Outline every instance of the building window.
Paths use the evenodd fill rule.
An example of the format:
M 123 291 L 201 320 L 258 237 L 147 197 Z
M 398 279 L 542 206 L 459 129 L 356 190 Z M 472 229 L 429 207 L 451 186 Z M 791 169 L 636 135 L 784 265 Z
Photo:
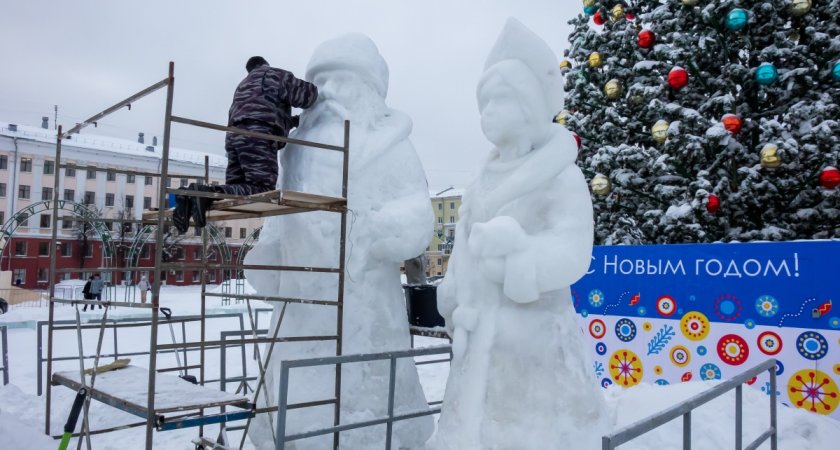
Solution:
M 133 208 L 134 206 L 134 196 L 132 195 L 126 195 L 125 198 L 124 205 L 125 203 L 125 208 Z
M 230 227 L 225 227 L 225 238 L 231 238 L 232 236 L 232 228 Z
M 181 271 L 176 271 L 175 273 L 176 281 L 179 282 L 183 282 L 183 272 Z
M 7 187 L 6 183 L 0 183 L 0 197 L 5 197 L 6 195 L 6 187 Z
M 110 170 L 106 172 L 106 181 L 110 181 L 111 182 L 116 181 L 116 173 L 113 171 Z
M 245 228 L 240 228 L 240 239 L 245 239 L 247 236 L 247 229 Z
M 63 218 L 62 221 L 62 229 L 71 229 L 73 226 L 73 220 L 71 219 Z
M 37 275 L 37 281 L 40 282 L 48 282 L 48 268 L 38 268 Z
M 30 158 L 21 158 L 20 163 L 20 172 L 31 172 L 32 170 L 32 159 Z
M 126 177 L 126 182 L 130 184 L 134 184 L 135 182 L 135 175 L 132 174 L 128 174 Z
M 15 242 L 15 255 L 18 256 L 26 256 L 27 254 L 27 242 L 25 241 L 19 241 Z
M 454 238 L 454 235 L 455 231 L 451 229 L 450 229 L 448 233 L 448 235 L 450 238 Z
M 133 227 L 132 223 L 123 223 L 122 229 L 125 234 L 131 233 L 133 229 Z
M 74 201 L 75 197 L 75 191 L 72 189 L 64 189 L 64 200 L 67 201 Z
M 88 244 L 85 248 L 84 257 L 87 258 L 92 258 L 93 254 L 93 246 L 92 244 Z
M 86 178 L 89 179 L 96 179 L 97 171 L 95 168 L 88 168 L 86 172 Z
M 5 155 L 0 155 L 0 170 L 7 170 L 8 168 L 8 157 Z
M 438 206 L 438 210 L 441 211 L 443 210 L 443 203 L 438 203 L 437 206 Z
M 454 216 L 450 216 L 449 219 L 449 223 L 455 223 L 455 218 Z
M 151 186 L 153 183 L 153 178 L 150 176 L 145 176 L 144 180 L 144 184 L 148 186 Z
M 55 163 L 54 161 L 46 160 L 48 161 L 44 161 L 43 172 L 46 175 L 53 175 L 55 172 Z
M 95 202 L 95 192 L 91 191 L 86 191 L 84 197 L 84 204 L 89 205 L 93 205 Z
M 105 202 L 105 206 L 112 207 L 114 206 L 115 199 L 115 195 L 112 193 L 106 193 Z
M 438 224 L 442 224 L 443 223 L 443 219 L 440 215 L 438 218 L 437 216 L 438 222 Z
M 42 187 L 42 201 L 51 201 L 53 198 L 53 192 L 54 194 L 53 188 L 46 187 Z
M 210 271 L 208 274 L 208 282 L 211 283 L 215 283 L 216 281 L 216 272 L 214 271 Z
M 4 211 L 0 211 L 0 224 L 5 224 L 5 213 Z
M 30 197 L 30 186 L 26 185 L 20 185 L 19 187 L 19 191 L 18 198 L 23 199 L 29 199 Z
M 18 226 L 24 227 L 28 227 L 29 221 L 29 216 L 23 215 L 17 217 Z
M 201 259 L 200 250 L 194 248 L 192 256 L 193 260 L 199 260 Z
M 440 266 L 443 264 L 442 259 L 443 258 L 437 258 L 437 265 Z
M 76 173 L 76 171 L 75 167 L 66 167 L 65 170 L 65 176 L 68 177 L 75 177 Z
M 41 214 L 40 217 L 40 228 L 50 228 L 51 224 L 51 215 L 47 214 Z
M 72 245 L 69 243 L 64 243 L 64 245 L 60 245 L 60 252 L 61 256 L 65 257 L 69 257 L 72 256 Z
M 181 178 L 180 181 L 180 187 L 183 188 L 187 187 L 188 185 L 188 181 L 190 181 L 186 178 Z
M 200 282 L 200 272 L 198 271 L 192 271 L 192 282 L 195 283 Z
M 146 245 L 144 245 L 141 250 L 140 258 L 144 259 L 149 259 L 150 257 L 150 246 Z
M 152 198 L 150 197 L 144 197 L 144 199 L 143 208 L 146 210 L 150 210 L 152 207 Z
M 184 260 L 185 258 L 185 251 L 183 247 L 178 247 L 177 249 L 176 247 L 175 253 L 176 259 L 180 260 Z
M 444 247 L 444 244 L 438 244 L 438 251 L 443 251 Z
M 39 242 L 38 248 L 38 252 L 39 256 L 49 256 L 50 252 L 49 251 L 50 242 Z
M 14 284 L 17 285 L 24 284 L 26 281 L 26 269 L 15 269 L 13 272 Z
M 455 208 L 455 204 L 454 202 L 450 202 L 450 210 L 454 210 Z

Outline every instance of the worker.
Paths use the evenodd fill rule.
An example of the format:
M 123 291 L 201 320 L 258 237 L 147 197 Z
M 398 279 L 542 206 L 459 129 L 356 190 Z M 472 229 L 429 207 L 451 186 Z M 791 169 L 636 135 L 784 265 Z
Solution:
M 287 137 L 290 130 L 297 126 L 297 117 L 292 117 L 292 107 L 307 108 L 314 104 L 318 96 L 318 91 L 315 85 L 297 78 L 289 71 L 271 67 L 262 56 L 253 56 L 246 63 L 247 76 L 237 86 L 229 112 L 228 126 L 275 136 Z M 277 150 L 285 147 L 284 143 L 229 132 L 226 136 L 225 146 L 228 159 L 226 174 L 226 184 L 218 186 L 191 184 L 187 189 L 205 192 L 247 196 L 276 189 L 278 173 Z M 182 234 L 188 230 L 190 216 L 195 226 L 200 228 L 206 225 L 206 212 L 214 200 L 206 197 L 177 196 L 173 219 L 176 229 Z

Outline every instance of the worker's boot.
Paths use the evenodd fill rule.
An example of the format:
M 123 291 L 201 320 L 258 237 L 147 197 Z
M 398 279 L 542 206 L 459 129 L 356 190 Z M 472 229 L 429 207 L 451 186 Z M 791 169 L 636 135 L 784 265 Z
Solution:
M 199 228 L 206 226 L 207 220 L 206 221 L 207 212 L 213 204 L 214 199 L 205 197 L 192 197 L 192 216 L 194 225 Z M 202 192 L 217 193 L 221 193 L 221 191 L 218 187 L 198 184 L 191 184 L 190 189 Z
M 179 234 L 185 234 L 189 227 L 189 223 L 192 212 L 192 207 L 193 203 L 191 198 L 186 196 L 178 195 L 176 196 L 175 207 L 173 213 L 173 223 Z

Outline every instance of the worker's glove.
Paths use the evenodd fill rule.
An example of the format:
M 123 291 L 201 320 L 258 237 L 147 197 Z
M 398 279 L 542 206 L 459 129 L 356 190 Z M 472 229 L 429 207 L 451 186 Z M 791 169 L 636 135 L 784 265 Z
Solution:
M 291 128 L 297 128 L 299 125 L 300 121 L 300 117 L 299 115 L 295 115 L 291 117 Z

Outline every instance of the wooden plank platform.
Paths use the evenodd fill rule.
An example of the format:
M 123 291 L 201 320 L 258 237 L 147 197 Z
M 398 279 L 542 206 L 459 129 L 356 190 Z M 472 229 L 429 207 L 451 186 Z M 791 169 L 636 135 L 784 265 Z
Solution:
M 223 406 L 249 407 L 249 400 L 243 396 L 230 394 L 211 387 L 195 385 L 174 375 L 158 374 L 156 380 L 155 405 L 155 414 L 159 415 L 179 411 L 189 411 L 204 408 Z M 147 418 L 148 369 L 130 365 L 121 369 L 97 374 L 94 389 L 90 395 L 94 399 L 142 418 Z M 54 372 L 51 383 L 64 386 L 77 391 L 81 386 L 78 371 Z M 90 376 L 86 376 L 86 382 L 89 386 Z
M 246 197 L 216 200 L 208 212 L 207 217 L 208 222 L 240 219 L 258 217 L 267 217 L 313 211 L 322 211 L 345 212 L 347 204 L 346 199 L 342 198 L 290 191 L 275 190 Z M 144 211 L 143 220 L 152 220 L 157 217 L 158 211 Z M 165 210 L 166 219 L 171 218 L 173 209 Z

